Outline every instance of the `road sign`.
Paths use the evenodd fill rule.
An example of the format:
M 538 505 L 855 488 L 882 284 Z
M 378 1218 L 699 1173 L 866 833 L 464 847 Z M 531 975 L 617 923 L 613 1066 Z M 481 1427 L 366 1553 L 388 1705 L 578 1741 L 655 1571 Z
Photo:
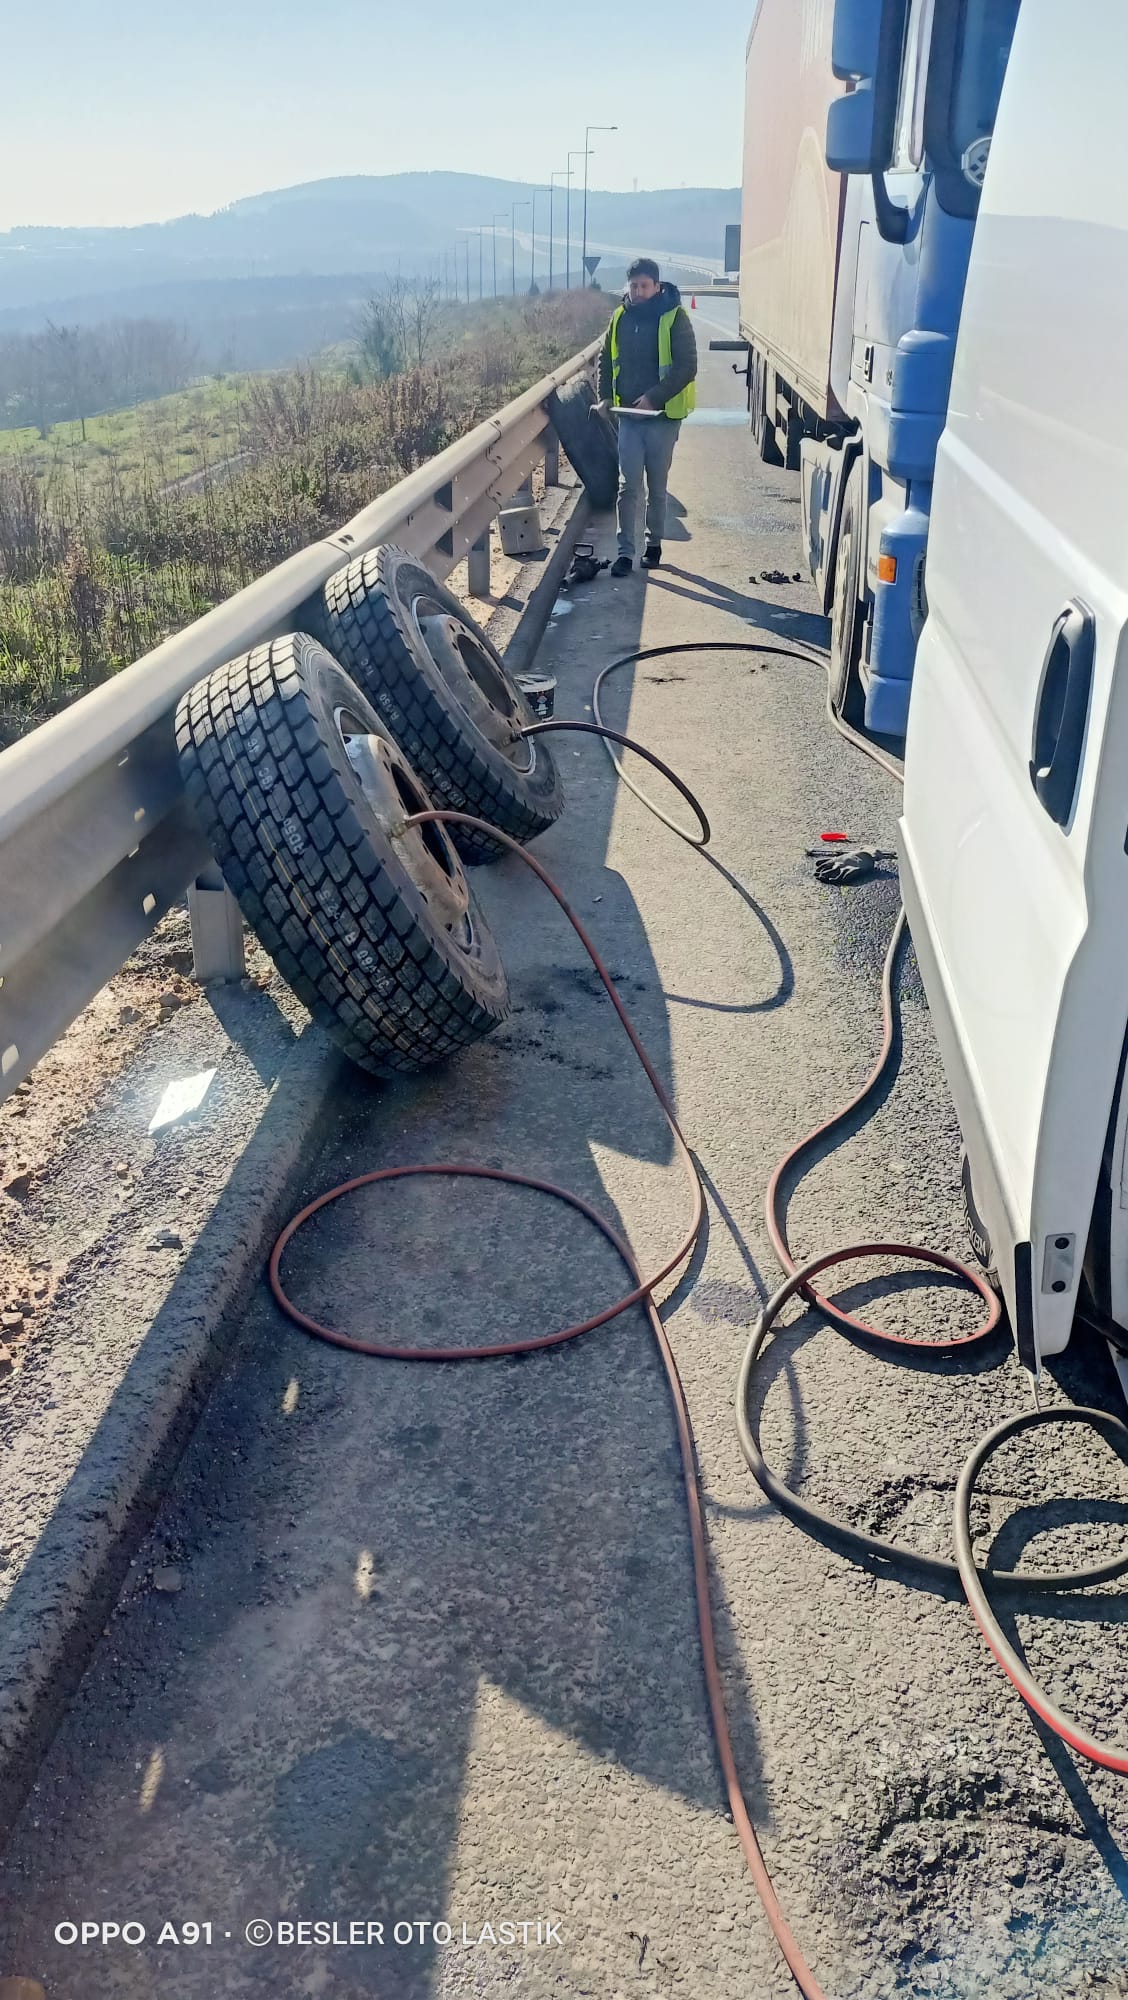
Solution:
M 583 258 L 584 266 L 589 276 L 594 276 L 596 269 L 601 261 L 601 255 L 588 255 Z

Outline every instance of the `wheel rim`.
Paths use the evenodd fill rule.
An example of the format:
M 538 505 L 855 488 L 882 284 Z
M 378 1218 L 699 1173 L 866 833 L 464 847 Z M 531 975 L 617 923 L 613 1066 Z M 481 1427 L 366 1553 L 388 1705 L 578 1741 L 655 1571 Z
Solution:
M 841 523 L 836 562 L 834 600 L 832 612 L 832 657 L 837 663 L 831 694 L 832 707 L 839 713 L 846 698 L 851 665 L 853 621 L 850 614 L 853 562 L 853 526 L 847 519 Z
M 402 755 L 388 738 L 372 733 L 368 725 L 345 706 L 334 710 L 335 725 L 356 781 L 370 813 L 394 849 L 397 859 L 438 925 L 461 950 L 469 954 L 476 949 L 466 876 L 444 828 L 436 823 L 405 828 L 407 817 L 430 810 L 430 804 Z
M 517 770 L 528 775 L 536 760 L 536 746 L 521 734 L 531 717 L 523 712 L 521 700 L 497 662 L 472 630 L 424 590 L 411 600 L 410 616 L 424 655 L 450 695 L 486 739 Z

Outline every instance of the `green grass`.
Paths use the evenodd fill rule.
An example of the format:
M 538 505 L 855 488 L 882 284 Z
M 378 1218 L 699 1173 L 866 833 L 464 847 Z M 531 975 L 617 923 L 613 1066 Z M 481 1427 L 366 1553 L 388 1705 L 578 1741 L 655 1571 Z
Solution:
M 43 439 L 33 427 L 0 432 L 0 463 L 4 455 L 20 457 L 42 477 L 54 481 L 77 478 L 96 487 L 106 483 L 112 466 L 123 483 L 138 484 L 145 476 L 161 486 L 235 455 L 243 447 L 243 411 L 249 378 L 244 374 L 207 380 L 182 391 L 128 408 L 87 418 L 85 443 L 79 421 L 57 424 Z

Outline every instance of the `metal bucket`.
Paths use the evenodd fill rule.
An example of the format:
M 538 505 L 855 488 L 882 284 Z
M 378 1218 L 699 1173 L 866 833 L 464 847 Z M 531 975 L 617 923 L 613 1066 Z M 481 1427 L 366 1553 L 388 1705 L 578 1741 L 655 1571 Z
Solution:
M 539 721 L 553 718 L 556 683 L 555 677 L 540 673 L 528 673 L 515 675 L 516 682 Z

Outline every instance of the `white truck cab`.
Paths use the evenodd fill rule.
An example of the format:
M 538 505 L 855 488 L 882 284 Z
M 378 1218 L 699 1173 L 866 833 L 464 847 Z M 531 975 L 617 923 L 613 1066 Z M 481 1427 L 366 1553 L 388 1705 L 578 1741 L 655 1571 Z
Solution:
M 1022 0 L 986 172 L 959 333 L 948 416 L 937 457 L 926 573 L 927 617 L 919 640 L 906 743 L 901 875 L 911 928 L 966 1144 L 973 1190 L 1024 1362 L 1034 1368 L 1068 1342 L 1084 1270 L 1099 1309 L 1128 1325 L 1128 1093 L 1122 1089 L 1128 1009 L 1128 358 L 1128 7 L 1123 0 Z

